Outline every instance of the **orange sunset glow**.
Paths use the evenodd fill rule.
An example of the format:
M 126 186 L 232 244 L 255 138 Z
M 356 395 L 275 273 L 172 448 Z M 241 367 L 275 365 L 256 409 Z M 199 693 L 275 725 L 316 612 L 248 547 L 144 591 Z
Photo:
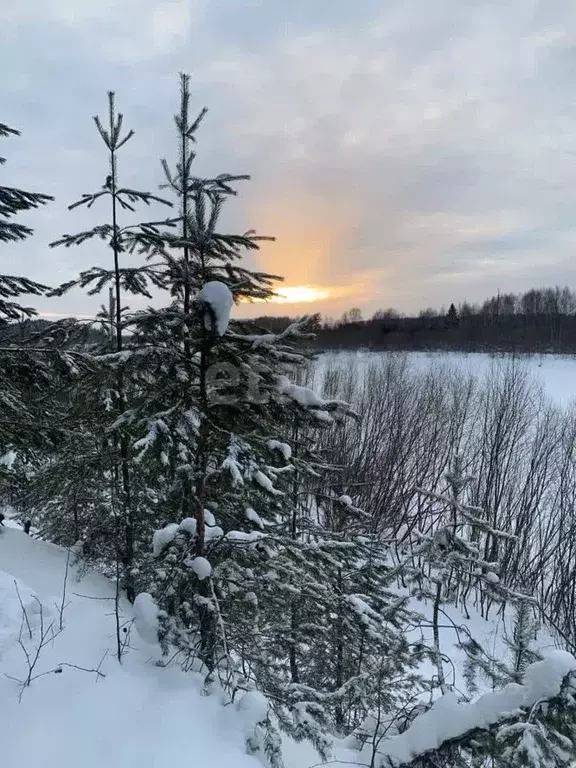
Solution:
M 339 258 L 343 243 L 347 243 L 355 225 L 354 213 L 351 206 L 338 198 L 328 198 L 312 192 L 301 179 L 282 172 L 274 180 L 268 179 L 265 196 L 259 190 L 251 199 L 248 206 L 248 218 L 255 223 L 257 229 L 275 235 L 275 241 L 263 244 L 258 255 L 258 266 L 266 272 L 283 276 L 285 281 L 274 285 L 275 295 L 266 301 L 262 309 L 267 315 L 280 312 L 278 305 L 285 305 L 281 312 L 292 314 L 318 311 L 324 314 L 340 314 L 347 307 L 348 297 L 355 296 L 355 302 L 365 296 L 366 288 L 362 275 L 359 271 L 351 281 L 349 272 Z M 248 316 L 254 312 L 246 307 L 240 309 L 240 314 Z M 313 310 L 311 304 L 318 304 Z
M 281 314 L 296 315 L 318 312 L 327 317 L 340 315 L 344 309 L 358 296 L 370 296 L 370 275 L 360 275 L 361 280 L 347 285 L 309 285 L 286 285 L 279 283 L 274 287 L 275 295 L 267 300 L 259 299 L 248 302 L 241 302 L 236 308 L 237 315 L 243 317 L 251 317 L 256 314 L 275 315 Z M 257 304 L 259 310 L 254 310 Z
M 270 301 L 276 303 L 304 303 L 320 301 L 330 298 L 332 291 L 328 288 L 304 285 L 302 286 L 284 286 L 276 291 L 277 295 L 273 297 Z

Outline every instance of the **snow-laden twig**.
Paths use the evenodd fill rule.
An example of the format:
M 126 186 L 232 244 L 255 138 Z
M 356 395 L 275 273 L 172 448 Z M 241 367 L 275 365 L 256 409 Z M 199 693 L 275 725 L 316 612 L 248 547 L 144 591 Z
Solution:
M 485 519 L 478 517 L 478 513 L 485 511 L 479 507 L 472 507 L 468 505 L 463 505 L 453 499 L 448 498 L 440 494 L 417 487 L 415 487 L 415 492 L 432 500 L 443 503 L 459 512 L 465 519 L 465 520 L 458 524 L 460 526 L 469 524 L 474 525 L 495 537 L 518 543 L 518 537 L 513 534 L 493 528 Z
M 310 324 L 312 316 L 305 315 L 287 326 L 282 332 L 278 333 L 248 334 L 233 334 L 233 337 L 244 341 L 251 342 L 252 350 L 262 346 L 269 346 L 288 339 L 288 338 L 307 339 L 312 339 L 316 334 L 303 331 Z

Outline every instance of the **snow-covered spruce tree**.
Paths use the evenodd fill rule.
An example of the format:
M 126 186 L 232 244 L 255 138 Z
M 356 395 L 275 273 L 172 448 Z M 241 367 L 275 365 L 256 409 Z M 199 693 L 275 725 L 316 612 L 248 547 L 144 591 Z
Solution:
M 360 710 L 371 684 L 360 659 L 362 628 L 373 643 L 366 655 L 378 656 L 385 649 L 397 672 L 409 665 L 407 648 L 399 626 L 403 603 L 384 594 L 374 568 L 369 595 L 364 588 L 369 582 L 354 576 L 366 559 L 366 543 L 351 526 L 334 532 L 327 525 L 330 516 L 314 508 L 313 494 L 323 473 L 330 470 L 315 449 L 315 433 L 350 412 L 345 403 L 321 399 L 311 390 L 293 383 L 294 372 L 306 362 L 299 340 L 307 334 L 305 317 L 279 334 L 266 333 L 249 322 L 230 319 L 233 302 L 270 298 L 274 276 L 247 270 L 240 263 L 243 252 L 257 249 L 259 239 L 252 231 L 242 235 L 223 234 L 219 228 L 220 211 L 241 177 L 198 178 L 192 174 L 192 142 L 200 120 L 188 121 L 188 78 L 181 78 L 181 109 L 176 118 L 179 160 L 173 172 L 165 165 L 169 184 L 180 206 L 176 233 L 165 234 L 163 249 L 150 248 L 150 260 L 172 299 L 168 306 L 137 313 L 131 317 L 133 352 L 127 347 L 121 369 L 137 394 L 123 421 L 144 431 L 133 447 L 148 488 L 155 488 L 165 525 L 154 535 L 153 558 L 142 566 L 142 584 L 161 609 L 160 641 L 167 654 L 176 648 L 189 665 L 198 657 L 212 676 L 225 676 L 231 690 L 257 687 L 268 696 L 279 724 L 295 738 L 310 738 L 326 756 L 331 732 L 346 724 L 342 713 L 350 701 Z M 330 656 L 337 631 L 355 650 L 344 649 L 342 663 Z M 340 515 L 353 521 L 356 514 L 340 500 Z M 318 659 L 327 661 L 323 672 Z
M 238 575 L 224 612 L 238 618 L 230 632 L 238 633 L 234 647 L 242 649 L 242 663 L 253 671 L 254 679 L 276 705 L 275 710 L 284 729 L 296 737 L 312 737 L 293 715 L 304 699 L 315 705 L 315 714 L 326 733 L 346 734 L 362 726 L 362 739 L 375 734 L 366 734 L 366 721 L 370 717 L 379 724 L 386 719 L 392 720 L 411 698 L 420 679 L 410 671 L 419 659 L 405 640 L 403 629 L 410 616 L 403 599 L 391 593 L 388 587 L 394 575 L 382 560 L 378 560 L 371 551 L 372 543 L 354 529 L 354 517 L 348 505 L 343 505 L 349 528 L 346 532 L 329 528 L 302 506 L 292 507 L 287 490 L 280 520 L 263 528 L 273 540 L 262 540 L 262 547 L 270 549 L 260 563 L 253 557 L 245 562 L 250 570 L 248 583 Z M 248 600 L 258 604 L 255 616 L 244 615 L 242 603 L 248 590 Z M 297 516 L 295 536 L 291 518 L 296 510 Z M 334 499 L 325 501 L 325 506 L 342 504 Z M 250 644 L 241 645 L 242 638 L 251 638 Z M 326 469 L 317 463 L 316 469 L 322 473 Z
M 102 370 L 97 363 L 98 355 L 110 349 L 110 336 L 91 343 L 86 338 L 87 328 L 73 321 L 53 324 L 44 342 L 56 344 L 63 354 L 72 356 L 72 360 L 77 366 L 75 374 L 56 391 L 56 383 L 51 388 L 52 396 L 62 402 L 62 417 L 67 427 L 57 444 L 40 458 L 27 484 L 25 499 L 28 515 L 43 534 L 53 542 L 66 547 L 75 547 L 87 563 L 96 564 L 104 571 L 113 574 L 116 555 L 116 519 L 113 494 L 114 471 L 116 458 L 107 429 L 113 404 L 110 383 L 106 369 Z M 65 325 L 72 334 L 72 338 L 63 338 Z
M 270 700 L 281 727 L 296 739 L 309 738 L 326 757 L 331 732 L 344 732 L 364 721 L 369 712 L 379 706 L 389 715 L 400 710 L 413 693 L 417 678 L 405 673 L 415 661 L 401 629 L 407 615 L 403 600 L 385 591 L 389 575 L 384 564 L 373 562 L 370 568 L 362 569 L 370 556 L 370 542 L 353 531 L 332 531 L 306 509 L 300 496 L 312 491 L 319 475 L 328 470 L 304 439 L 288 442 L 285 433 L 296 418 L 315 427 L 343 409 L 342 403 L 320 400 L 311 390 L 288 383 L 285 377 L 298 354 L 287 342 L 268 339 L 266 345 L 242 344 L 241 334 L 233 330 L 214 341 L 211 353 L 238 354 L 237 366 L 248 364 L 260 373 L 259 390 L 268 394 L 267 402 L 252 402 L 249 389 L 234 402 L 222 402 L 220 390 L 215 401 L 207 396 L 207 428 L 202 434 L 202 444 L 210 448 L 202 491 L 203 545 L 198 547 L 198 522 L 196 517 L 169 524 L 155 534 L 154 553 L 158 561 L 150 588 L 163 613 L 162 641 L 166 649 L 176 647 L 194 657 L 197 652 L 208 667 L 221 666 L 239 688 L 256 685 Z M 162 411 L 148 424 L 144 461 L 159 469 L 174 440 L 182 449 L 184 433 L 180 428 L 174 437 L 169 421 L 179 413 L 164 402 Z M 198 440 L 202 415 L 195 413 L 186 446 L 192 452 L 194 431 Z M 299 496 L 295 501 L 292 491 L 293 476 L 299 476 Z M 343 504 L 351 522 L 355 515 Z
M 37 314 L 33 308 L 21 305 L 17 300 L 22 294 L 41 295 L 47 290 L 46 286 L 22 276 L 0 274 L 0 392 L 0 458 L 15 450 L 18 453 L 33 450 L 46 440 L 54 440 L 56 431 L 51 427 L 50 419 L 45 417 L 46 403 L 38 401 L 46 391 L 46 385 L 50 378 L 50 362 L 39 357 L 24 347 L 22 336 L 18 331 L 17 322 Z M 47 195 L 24 191 L 14 187 L 0 185 L 0 246 L 6 257 L 6 246 L 26 240 L 32 233 L 31 228 L 14 220 L 17 215 L 44 205 L 54 198 Z M 13 477 L 6 462 L 0 462 L 0 483 Z M 20 135 L 18 131 L 0 123 L 0 138 Z M 0 167 L 5 163 L 5 158 L 0 157 Z M 15 249 L 12 258 L 18 255 Z
M 477 693 L 479 688 L 478 681 L 485 680 L 492 689 L 500 688 L 509 683 L 521 683 L 528 666 L 542 659 L 535 646 L 540 627 L 535 618 L 535 604 L 528 600 L 518 600 L 513 607 L 512 622 L 505 628 L 503 637 L 506 653 L 505 657 L 496 658 L 490 654 L 471 636 L 461 637 L 459 644 L 466 654 L 463 670 L 469 693 Z
M 7 243 L 22 241 L 31 235 L 33 231 L 30 227 L 13 221 L 14 216 L 23 212 L 40 207 L 54 199 L 46 194 L 28 192 L 12 187 L 0 186 L 0 242 Z M 41 295 L 47 290 L 46 286 L 42 285 L 27 278 L 0 274 L 0 321 L 17 320 L 37 314 L 33 308 L 25 307 L 11 300 L 23 294 Z M 19 136 L 18 131 L 0 123 L 0 138 L 5 138 L 12 135 Z M 0 157 L 0 165 L 5 164 L 5 158 Z
M 509 654 L 508 675 L 510 681 L 520 683 L 529 665 L 541 660 L 541 656 L 534 646 L 538 633 L 539 626 L 534 615 L 534 607 L 527 600 L 521 600 L 516 604 L 511 628 L 505 632 L 504 641 Z
M 415 530 L 406 564 L 406 572 L 412 593 L 431 602 L 433 607 L 430 625 L 432 632 L 431 658 L 437 669 L 437 685 L 444 695 L 449 689 L 444 669 L 446 659 L 441 650 L 440 627 L 444 617 L 443 604 L 466 607 L 466 601 L 470 595 L 501 605 L 531 598 L 507 587 L 500 579 L 498 562 L 487 562 L 482 555 L 488 545 L 493 552 L 498 548 L 490 543 L 505 540 L 509 542 L 515 538 L 506 532 L 494 529 L 488 522 L 484 510 L 464 502 L 462 495 L 472 479 L 463 475 L 461 458 L 456 455 L 452 468 L 446 477 L 449 488 L 448 496 L 417 490 L 439 510 L 434 528 L 427 532 Z M 488 663 L 488 657 L 476 642 L 468 637 L 460 637 L 459 642 L 468 653 L 471 665 L 469 671 L 477 664 Z
M 111 251 L 113 259 L 112 268 L 94 266 L 80 274 L 78 278 L 59 287 L 52 295 L 60 295 L 76 286 L 87 288 L 90 295 L 96 294 L 106 287 L 111 286 L 111 306 L 108 320 L 113 338 L 113 351 L 120 356 L 123 350 L 126 308 L 123 304 L 124 293 L 150 297 L 149 284 L 156 282 L 153 271 L 142 265 L 136 267 L 123 264 L 121 259 L 157 238 L 157 224 L 153 222 L 121 225 L 120 213 L 133 214 L 137 204 L 171 204 L 156 195 L 121 186 L 118 174 L 118 151 L 135 135 L 132 130 L 122 133 L 123 115 L 116 112 L 114 92 L 108 92 L 108 121 L 105 125 L 98 116 L 94 118 L 97 129 L 107 149 L 109 165 L 107 176 L 101 189 L 94 193 L 83 194 L 80 200 L 69 206 L 70 210 L 83 206 L 90 208 L 98 201 L 105 200 L 109 203 L 109 220 L 90 229 L 71 235 L 67 234 L 50 245 L 68 247 L 81 245 L 96 238 L 104 240 Z M 134 573 L 136 523 L 140 501 L 139 484 L 133 482 L 130 449 L 130 438 L 126 431 L 126 423 L 120 418 L 126 410 L 129 397 L 121 371 L 113 367 L 105 368 L 110 360 L 104 355 L 99 355 L 93 396 L 102 392 L 102 372 L 107 383 L 106 387 L 107 405 L 111 405 L 109 419 L 102 423 L 103 430 L 115 423 L 111 434 L 98 436 L 98 442 L 104 445 L 110 459 L 113 485 L 112 494 L 119 509 L 120 521 L 115 520 L 114 525 L 122 540 L 117 545 L 122 564 L 124 583 L 129 600 L 135 598 Z
M 318 521 L 315 534 L 327 543 L 346 548 L 346 554 L 340 553 L 332 559 L 323 583 L 330 583 L 330 591 L 319 607 L 306 596 L 296 604 L 303 620 L 295 625 L 303 631 L 298 646 L 301 654 L 302 680 L 316 688 L 333 692 L 325 701 L 335 728 L 340 735 L 354 733 L 353 743 L 377 743 L 401 716 L 408 718 L 414 693 L 422 688 L 420 676 L 414 669 L 421 658 L 420 648 L 406 642 L 405 627 L 416 624 L 419 618 L 408 609 L 406 597 L 399 596 L 391 587 L 395 587 L 401 568 L 390 566 L 386 544 L 366 530 L 370 524 L 370 517 L 355 505 L 347 494 L 337 495 L 328 481 L 328 493 L 314 494 L 315 517 Z M 313 650 L 309 655 L 302 652 L 309 644 L 306 638 L 309 624 L 324 628 L 316 637 Z M 332 481 L 332 487 L 337 483 L 334 472 L 325 473 Z

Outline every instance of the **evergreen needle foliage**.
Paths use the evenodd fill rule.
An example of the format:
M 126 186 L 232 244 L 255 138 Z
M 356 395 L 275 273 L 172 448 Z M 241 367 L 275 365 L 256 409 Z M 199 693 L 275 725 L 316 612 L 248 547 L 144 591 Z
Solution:
M 44 194 L 27 192 L 20 189 L 6 186 L 0 186 L 0 243 L 7 243 L 20 241 L 25 239 L 32 234 L 33 229 L 12 220 L 16 215 L 39 207 L 51 201 L 52 197 Z M 0 275 L 0 322 L 7 320 L 17 320 L 24 316 L 30 316 L 35 314 L 35 310 L 28 307 L 23 307 L 18 304 L 9 300 L 23 294 L 29 294 L 40 295 L 47 290 L 46 286 L 40 284 L 27 278 L 8 275 Z M 19 135 L 18 131 L 0 122 L 0 138 Z M 5 164 L 5 158 L 0 156 L 0 165 Z
M 24 276 L 0 274 L 0 486 L 7 482 L 13 488 L 13 480 L 6 468 L 14 462 L 2 457 L 11 456 L 16 448 L 21 454 L 35 450 L 46 441 L 54 441 L 57 431 L 53 427 L 46 411 L 46 400 L 48 396 L 48 383 L 51 379 L 51 361 L 40 358 L 24 348 L 22 334 L 17 332 L 15 322 L 37 314 L 34 308 L 21 305 L 16 299 L 23 294 L 40 296 L 46 292 L 47 287 Z M 48 195 L 24 191 L 14 187 L 0 186 L 0 246 L 6 256 L 8 248 L 30 236 L 33 229 L 14 220 L 17 215 L 37 208 L 54 199 Z M 0 139 L 19 135 L 18 131 L 0 122 Z M 5 163 L 5 158 L 0 157 L 0 166 Z M 16 252 L 10 258 L 15 259 Z

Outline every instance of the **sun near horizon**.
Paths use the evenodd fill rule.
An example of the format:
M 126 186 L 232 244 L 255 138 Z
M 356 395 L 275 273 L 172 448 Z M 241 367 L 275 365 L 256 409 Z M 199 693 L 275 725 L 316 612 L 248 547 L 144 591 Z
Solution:
M 307 303 L 325 300 L 331 297 L 332 293 L 329 288 L 309 285 L 302 285 L 298 286 L 283 286 L 277 289 L 274 296 L 269 299 L 270 303 Z

